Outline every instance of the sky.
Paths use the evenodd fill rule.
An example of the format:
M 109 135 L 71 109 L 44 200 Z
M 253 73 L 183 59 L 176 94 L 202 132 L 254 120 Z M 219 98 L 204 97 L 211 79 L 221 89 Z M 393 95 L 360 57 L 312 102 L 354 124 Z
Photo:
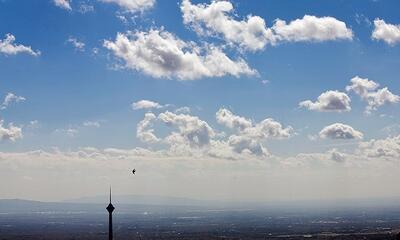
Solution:
M 394 0 L 317 1 L 303 0 L 260 1 L 130 0 L 0 0 L 0 198 L 19 198 L 52 201 L 105 194 L 111 183 L 116 194 L 162 195 L 217 200 L 260 201 L 301 200 L 306 199 L 323 200 L 400 197 L 400 191 L 396 184 L 400 163 L 400 83 L 400 29 L 399 2 Z M 130 173 L 133 168 L 138 169 L 135 177 Z

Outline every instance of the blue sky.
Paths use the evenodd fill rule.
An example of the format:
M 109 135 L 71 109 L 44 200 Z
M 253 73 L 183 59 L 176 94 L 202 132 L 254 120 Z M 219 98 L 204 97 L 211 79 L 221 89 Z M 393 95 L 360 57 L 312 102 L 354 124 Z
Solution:
M 256 159 L 268 162 L 271 157 L 290 159 L 301 154 L 331 154 L 333 149 L 354 159 L 369 156 L 360 153 L 363 144 L 371 144 L 372 139 L 395 141 L 400 129 L 399 120 L 400 30 L 399 1 L 289 1 L 231 1 L 232 12 L 219 12 L 221 19 L 204 16 L 199 13 L 217 2 L 203 1 L 184 1 L 199 12 L 186 12 L 194 21 L 184 22 L 183 1 L 148 0 L 143 7 L 134 0 L 118 1 L 51 0 L 29 1 L 1 0 L 0 5 L 0 41 L 5 41 L 7 33 L 15 37 L 14 45 L 30 47 L 32 52 L 24 51 L 10 53 L 0 47 L 0 96 L 5 98 L 9 92 L 26 100 L 12 101 L 0 111 L 5 131 L 10 131 L 10 122 L 21 131 L 14 140 L 3 133 L 0 149 L 4 154 L 23 154 L 36 150 L 49 151 L 74 152 L 85 147 L 166 151 L 168 156 L 175 155 L 175 146 L 168 137 L 176 133 L 181 137 L 179 145 L 184 147 L 189 157 L 198 152 L 212 151 L 214 141 L 220 143 L 239 159 Z M 142 64 L 153 64 L 133 54 L 138 52 L 120 54 L 105 45 L 107 41 L 122 50 L 116 39 L 119 32 L 129 40 L 129 46 L 149 47 L 136 41 L 140 34 L 147 41 L 151 31 L 156 31 L 153 35 L 174 44 L 174 40 L 185 42 L 184 52 L 193 54 L 204 62 L 213 49 L 230 59 L 239 69 L 237 74 L 231 72 L 233 67 L 221 71 L 226 64 L 220 59 L 207 67 L 215 68 L 213 73 L 198 72 L 192 77 L 179 75 L 186 58 L 178 59 L 178 68 L 172 60 L 160 66 L 161 75 L 155 76 L 156 69 L 145 70 Z M 266 21 L 262 31 L 270 31 L 278 18 L 286 21 L 286 33 L 274 28 L 274 36 L 260 38 L 263 46 L 255 49 L 255 45 L 242 41 L 241 36 L 231 38 L 227 35 L 231 30 L 218 25 L 219 19 L 245 23 L 253 16 Z M 329 90 L 336 90 L 349 98 L 350 109 L 313 109 L 298 105 L 307 99 L 314 103 L 320 95 Z M 156 119 L 147 126 L 158 137 L 159 141 L 142 141 L 138 135 L 138 125 L 147 111 L 153 113 Z M 345 88 L 355 76 L 380 84 L 364 95 Z M 282 126 L 264 131 L 277 131 L 276 137 L 265 134 L 260 138 L 248 132 L 258 130 L 257 123 L 270 118 Z M 230 121 L 237 116 L 252 121 L 255 129 L 239 130 L 223 121 Z M 158 108 L 133 109 L 131 104 L 145 99 L 163 106 Z M 222 108 L 233 113 L 230 120 L 217 120 L 216 114 Z M 383 142 L 383 151 L 398 153 L 399 145 Z M 203 137 L 212 139 L 193 147 L 190 139 L 192 132 L 199 143 Z M 372 33 L 378 30 L 376 19 L 383 19 L 382 31 L 377 38 Z M 392 95 L 379 98 L 374 94 L 385 87 Z M 234 137 L 246 138 L 247 143 L 239 146 L 232 143 Z M 168 123 L 161 115 L 166 112 L 173 113 L 175 119 Z M 198 129 L 189 129 L 193 121 L 202 120 Z M 369 100 L 376 103 L 371 111 L 365 111 Z M 303 21 L 305 14 L 313 17 L 309 26 Z M 334 128 L 331 133 L 324 135 L 323 129 L 329 126 Z M 322 28 L 307 32 L 314 22 Z M 253 33 L 249 27 L 241 32 L 242 36 Z M 260 145 L 268 151 L 268 155 L 259 154 Z M 191 111 L 175 112 L 179 107 L 188 107 Z M 167 61 L 172 56 L 160 55 L 160 59 Z M 290 23 L 298 19 L 297 31 Z M 205 126 L 211 129 L 205 136 Z M 325 28 L 332 28 L 327 32 L 320 32 Z M 323 17 L 330 17 L 331 23 Z

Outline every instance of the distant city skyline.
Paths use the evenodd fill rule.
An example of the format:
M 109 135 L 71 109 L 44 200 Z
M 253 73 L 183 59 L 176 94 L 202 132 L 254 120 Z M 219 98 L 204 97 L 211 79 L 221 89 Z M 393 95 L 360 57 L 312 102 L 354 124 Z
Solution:
M 105 186 L 112 184 L 117 195 L 131 194 L 169 196 L 216 200 L 226 199 L 252 201 L 312 199 L 324 200 L 387 197 L 400 197 L 397 181 L 400 168 L 400 68 L 400 3 L 394 0 L 318 1 L 284 1 L 106 0 L 44 0 L 40 1 L 2 0 L 0 4 L 0 183 L 0 198 L 18 198 L 42 200 L 62 200 L 102 194 Z M 132 169 L 137 169 L 136 175 L 132 177 Z

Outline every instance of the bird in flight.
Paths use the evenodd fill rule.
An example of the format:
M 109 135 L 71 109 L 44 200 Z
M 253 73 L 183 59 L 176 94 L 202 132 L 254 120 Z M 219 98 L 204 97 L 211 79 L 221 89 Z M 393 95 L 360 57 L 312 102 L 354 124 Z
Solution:
M 133 169 L 132 172 L 134 176 L 136 172 L 136 169 Z

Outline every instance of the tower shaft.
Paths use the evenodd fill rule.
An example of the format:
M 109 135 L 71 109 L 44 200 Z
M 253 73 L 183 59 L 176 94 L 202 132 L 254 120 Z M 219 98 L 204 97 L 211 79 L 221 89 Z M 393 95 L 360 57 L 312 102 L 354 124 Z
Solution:
M 109 204 L 106 209 L 108 211 L 109 215 L 109 240 L 112 240 L 113 238 L 113 233 L 112 218 L 112 214 L 115 208 L 114 207 L 111 202 L 111 186 L 110 188 L 110 200 Z
M 112 240 L 113 238 L 113 233 L 112 218 L 112 212 L 109 212 L 109 240 Z

